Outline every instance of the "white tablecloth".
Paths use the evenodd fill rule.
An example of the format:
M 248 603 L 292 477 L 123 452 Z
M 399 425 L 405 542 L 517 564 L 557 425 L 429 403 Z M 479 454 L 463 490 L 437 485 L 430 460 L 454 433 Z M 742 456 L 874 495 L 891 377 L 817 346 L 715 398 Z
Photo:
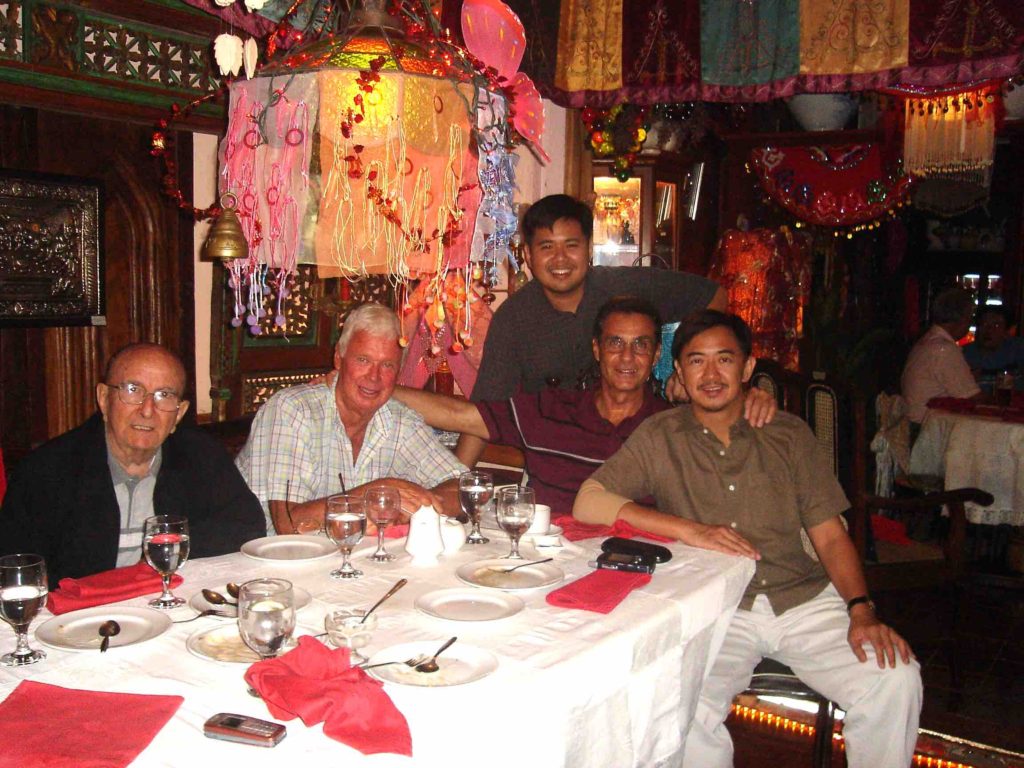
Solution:
M 929 410 L 911 453 L 911 474 L 944 475 L 946 489 L 973 487 L 986 491 L 996 498 L 989 508 L 968 503 L 966 510 L 970 522 L 991 525 L 1008 524 L 1017 526 L 1024 525 L 1024 424 L 1007 422 L 994 418 Z
M 47 660 L 23 669 L 0 668 L 0 697 L 6 697 L 22 679 L 84 689 L 184 696 L 183 706 L 133 765 L 141 768 L 243 764 L 249 767 L 293 765 L 508 766 L 655 766 L 677 762 L 704 674 L 754 569 L 752 561 L 672 544 L 673 561 L 659 566 L 650 584 L 631 595 L 610 615 L 551 607 L 543 599 L 549 588 L 523 593 L 527 608 L 514 617 L 488 623 L 452 622 L 420 614 L 412 605 L 417 596 L 438 588 L 463 586 L 453 573 L 460 563 L 506 554 L 507 542 L 465 548 L 428 569 L 412 568 L 407 555 L 383 566 L 367 561 L 368 545 L 354 559 L 367 575 L 358 581 L 338 582 L 327 577 L 341 557 L 306 563 L 265 563 L 237 554 L 188 562 L 181 572 L 186 582 L 175 591 L 186 598 L 204 588 L 266 575 L 288 578 L 314 595 L 313 603 L 298 612 L 299 635 L 322 632 L 324 614 L 339 604 L 369 605 L 403 575 L 410 583 L 383 607 L 368 655 L 396 643 L 419 640 L 439 643 L 450 636 L 496 653 L 500 663 L 493 675 L 471 684 L 447 688 L 413 688 L 387 683 L 386 690 L 410 723 L 413 759 L 392 755 L 365 756 L 297 720 L 289 721 L 287 739 L 271 750 L 211 740 L 202 735 L 203 722 L 222 710 L 271 719 L 265 705 L 245 693 L 244 665 L 220 663 L 191 655 L 184 646 L 187 636 L 227 620 L 212 617 L 174 626 L 156 640 L 107 651 L 71 652 L 47 648 Z M 557 560 L 569 580 L 584 576 L 601 540 L 593 539 L 563 549 Z M 172 612 L 175 619 L 194 615 L 186 606 Z M 109 713 L 110 727 L 117 728 L 118 713 Z M 403 543 L 392 541 L 388 548 L 401 553 Z M 0 636 L 13 646 L 12 632 Z M 124 604 L 145 605 L 145 597 Z M 524 545 L 524 556 L 536 554 Z

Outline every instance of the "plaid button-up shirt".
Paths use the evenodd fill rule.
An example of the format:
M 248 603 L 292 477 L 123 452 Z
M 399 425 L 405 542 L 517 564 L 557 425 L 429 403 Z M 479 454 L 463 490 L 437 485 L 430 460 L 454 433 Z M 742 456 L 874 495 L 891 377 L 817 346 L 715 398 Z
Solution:
M 269 500 L 287 500 L 296 504 L 342 492 L 339 473 L 343 476 L 348 489 L 385 477 L 399 478 L 431 488 L 467 470 L 436 438 L 433 432 L 415 412 L 392 399 L 379 409 L 370 420 L 358 458 L 354 460 L 352 447 L 338 414 L 333 388 L 322 384 L 295 386 L 276 393 L 256 414 L 247 443 L 236 459 L 236 465 L 262 506 L 267 517 L 268 533 L 274 532 L 269 512 Z

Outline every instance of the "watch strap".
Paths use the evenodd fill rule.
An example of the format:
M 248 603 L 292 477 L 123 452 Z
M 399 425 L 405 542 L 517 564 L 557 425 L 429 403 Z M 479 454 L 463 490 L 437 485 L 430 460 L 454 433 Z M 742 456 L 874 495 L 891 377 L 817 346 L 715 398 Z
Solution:
M 875 607 L 874 603 L 868 595 L 861 595 L 850 599 L 847 603 L 847 609 L 848 613 L 852 612 L 852 609 L 858 605 L 865 604 L 874 612 Z

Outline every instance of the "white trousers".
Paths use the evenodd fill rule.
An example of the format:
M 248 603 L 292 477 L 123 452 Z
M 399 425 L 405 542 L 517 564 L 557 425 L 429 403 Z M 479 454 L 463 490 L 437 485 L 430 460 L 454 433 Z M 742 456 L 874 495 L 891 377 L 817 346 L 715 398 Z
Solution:
M 748 688 L 754 667 L 766 656 L 789 666 L 803 682 L 828 698 L 846 712 L 843 728 L 848 768 L 906 768 L 912 762 L 923 695 L 919 664 L 913 658 L 908 666 L 897 657 L 897 667 L 879 669 L 871 646 L 865 645 L 868 661 L 860 663 L 847 642 L 849 619 L 844 602 L 832 585 L 812 600 L 775 617 L 765 596 L 759 595 L 750 611 L 737 610 L 703 689 L 685 746 L 684 763 L 685 768 L 727 768 L 732 765 L 733 745 L 725 723 L 734 696 Z

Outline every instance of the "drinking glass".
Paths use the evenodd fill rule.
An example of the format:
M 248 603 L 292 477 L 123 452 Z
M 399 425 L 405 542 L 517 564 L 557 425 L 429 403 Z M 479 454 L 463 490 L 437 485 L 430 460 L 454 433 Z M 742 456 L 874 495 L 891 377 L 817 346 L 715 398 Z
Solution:
M 377 526 L 378 545 L 376 550 L 370 559 L 377 562 L 386 562 L 394 560 L 395 556 L 386 551 L 384 545 L 384 533 L 387 526 L 398 518 L 401 508 L 401 502 L 399 490 L 388 487 L 372 487 L 365 492 L 365 499 L 367 518 Z
M 325 618 L 325 628 L 332 643 L 337 647 L 346 647 L 350 649 L 350 665 L 364 664 L 369 659 L 358 651 L 369 644 L 373 632 L 377 624 L 377 615 L 373 613 L 366 617 L 366 608 L 344 608 L 328 614 Z
M 363 572 L 354 568 L 348 560 L 353 548 L 360 542 L 365 534 L 367 520 L 364 498 L 345 494 L 338 494 L 328 497 L 326 504 L 325 526 L 328 537 L 338 546 L 344 558 L 342 566 L 329 574 L 334 579 L 349 579 L 362 577 Z
M 293 585 L 290 581 L 278 578 L 259 578 L 242 584 L 239 591 L 238 624 L 239 633 L 244 643 L 264 660 L 276 657 L 282 648 L 292 636 L 295 628 L 295 611 Z
M 17 638 L 16 650 L 0 657 L 0 664 L 7 666 L 21 666 L 36 663 L 47 656 L 43 651 L 33 650 L 29 647 L 27 630 L 31 622 L 45 602 L 48 591 L 48 583 L 44 558 L 34 554 L 15 554 L 0 557 L 0 617 L 14 628 Z
M 176 570 L 189 558 L 190 541 L 188 520 L 184 517 L 167 515 L 158 515 L 145 520 L 143 538 L 143 551 L 146 561 L 161 575 L 163 591 L 161 595 L 148 603 L 150 607 L 161 609 L 171 609 L 185 604 L 185 600 L 172 594 L 170 587 L 172 577 Z
M 518 486 L 499 489 L 496 506 L 498 526 L 507 533 L 511 540 L 511 551 L 504 559 L 523 559 L 519 552 L 519 541 L 521 537 L 528 529 L 532 523 L 535 512 L 535 500 L 533 488 Z
M 492 475 L 486 472 L 470 471 L 461 474 L 459 478 L 459 496 L 462 509 L 472 522 L 472 530 L 465 542 L 471 544 L 481 544 L 488 543 L 489 539 L 483 536 L 480 531 L 480 516 L 483 509 L 491 499 L 494 489 Z

